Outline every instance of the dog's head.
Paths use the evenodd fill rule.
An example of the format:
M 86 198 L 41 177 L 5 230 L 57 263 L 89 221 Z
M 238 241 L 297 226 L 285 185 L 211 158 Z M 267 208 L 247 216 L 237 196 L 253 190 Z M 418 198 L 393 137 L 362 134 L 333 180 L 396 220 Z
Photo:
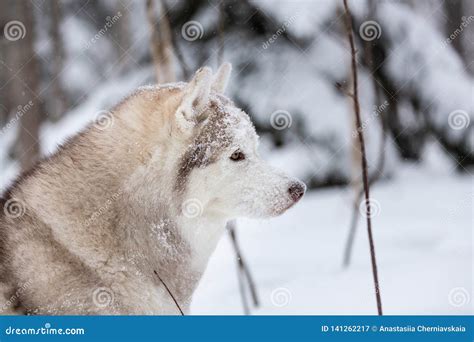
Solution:
M 175 184 L 175 189 L 180 195 L 184 204 L 183 209 L 186 215 L 187 204 L 197 206 L 198 210 L 209 215 L 215 215 L 229 219 L 237 217 L 268 217 L 280 215 L 301 199 L 306 189 L 305 184 L 271 167 L 262 160 L 257 152 L 259 140 L 254 127 L 247 114 L 235 106 L 233 102 L 223 95 L 231 69 L 230 64 L 223 64 L 214 76 L 208 67 L 199 69 L 193 78 L 184 88 L 182 98 L 175 113 L 173 133 L 185 138 L 178 164 L 178 173 Z

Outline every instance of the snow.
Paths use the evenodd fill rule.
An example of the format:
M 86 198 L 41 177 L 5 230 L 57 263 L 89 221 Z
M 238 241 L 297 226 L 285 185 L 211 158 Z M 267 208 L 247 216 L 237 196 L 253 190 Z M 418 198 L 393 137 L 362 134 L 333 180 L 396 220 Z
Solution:
M 373 222 L 383 305 L 386 314 L 473 314 L 472 299 L 473 287 L 472 222 L 473 186 L 472 177 L 455 175 L 448 170 L 433 171 L 432 164 L 440 160 L 432 155 L 422 166 L 403 165 L 397 178 L 374 186 L 372 196 L 380 208 Z M 345 188 L 309 192 L 302 202 L 281 217 L 266 221 L 240 220 L 238 224 L 238 235 L 244 255 L 255 278 L 262 305 L 254 314 L 361 314 L 376 314 L 376 309 L 365 221 L 360 221 L 351 264 L 347 270 L 342 268 L 342 254 L 349 224 L 352 194 Z M 210 262 L 192 303 L 191 314 L 243 314 L 236 275 L 236 263 L 230 240 L 227 235 L 220 243 Z M 455 293 L 463 299 L 466 292 L 472 302 L 456 307 Z
M 317 32 L 325 21 L 329 21 L 339 3 L 331 0 L 307 1 L 303 2 L 299 1 L 282 1 L 275 5 L 275 2 L 270 0 L 253 0 L 252 2 L 259 8 L 279 20 L 282 24 L 277 28 L 281 29 L 284 25 L 299 37 L 305 37 L 312 36 L 316 30 Z
M 336 8 L 340 3 L 328 0 L 280 2 L 277 7 L 271 0 L 251 0 L 272 19 L 274 25 L 309 43 L 302 49 L 280 35 L 264 48 L 270 37 L 249 36 L 243 32 L 227 35 L 224 56 L 235 65 L 227 94 L 239 104 L 244 104 L 252 118 L 260 127 L 269 128 L 274 111 L 287 111 L 291 116 L 292 126 L 281 132 L 286 143 L 283 147 L 276 149 L 268 133 L 263 135 L 261 141 L 262 156 L 272 164 L 303 180 L 338 174 L 351 179 L 351 135 L 354 131 L 350 98 L 342 94 L 334 85 L 348 78 L 349 55 L 344 36 L 338 36 Z M 400 163 L 394 142 L 387 141 L 386 167 L 391 177 L 376 184 L 371 192 L 380 212 L 373 220 L 384 308 L 386 314 L 473 314 L 473 179 L 469 175 L 454 172 L 456 164 L 435 141 L 426 145 L 420 165 Z M 256 279 L 263 306 L 254 314 L 372 314 L 376 313 L 365 223 L 361 219 L 354 249 L 352 266 L 342 270 L 342 255 L 351 213 L 353 195 L 349 188 L 333 188 L 325 190 L 310 191 L 298 205 L 282 216 L 268 221 L 240 220 L 238 234 L 244 254 Z M 127 23 L 133 43 L 126 54 L 136 62 L 125 75 L 112 42 L 106 35 L 89 45 L 99 28 L 75 15 L 64 18 L 61 31 L 68 34 L 64 40 L 67 60 L 64 72 L 59 76 L 77 105 L 56 123 L 47 122 L 41 128 L 40 137 L 43 156 L 53 154 L 58 146 L 94 120 L 98 112 L 109 110 L 125 96 L 141 86 L 147 89 L 154 76 L 149 61 L 149 27 L 144 25 L 145 7 L 133 1 L 128 7 Z M 441 129 L 448 128 L 450 114 L 456 111 L 469 122 L 474 122 L 473 79 L 464 69 L 461 61 L 441 33 L 434 30 L 436 9 L 443 4 L 438 0 L 414 12 L 402 3 L 380 2 L 376 19 L 390 43 L 386 69 L 403 94 L 416 88 L 434 124 Z M 193 301 L 192 314 L 242 314 L 236 275 L 236 264 L 229 240 L 225 235 L 213 256 Z M 361 111 L 367 147 L 369 167 L 376 164 L 380 142 L 380 126 L 374 102 L 371 79 L 361 65 L 359 71 Z M 14 121 L 11 127 L 0 132 L 0 194 L 19 174 L 20 166 L 8 158 L 9 149 L 14 143 L 18 126 Z M 183 41 L 182 48 L 191 70 L 201 66 L 203 45 Z M 399 113 L 404 126 L 416 129 L 417 122 L 413 106 L 405 96 L 399 103 Z M 216 8 L 212 7 L 196 16 L 207 34 L 216 19 Z M 450 292 L 468 293 L 470 302 L 459 307 L 449 302 Z M 359 19 L 367 9 L 364 0 L 350 4 Z M 450 139 L 457 141 L 465 136 L 465 130 L 449 129 Z M 41 38 L 38 50 L 42 57 L 53 47 Z M 182 82 L 161 87 L 183 87 Z M 474 146 L 474 135 L 470 134 L 470 146 Z M 215 61 L 210 56 L 207 65 Z
M 457 142 L 466 136 L 466 130 L 473 127 L 468 124 L 474 120 L 474 101 L 472 100 L 474 92 L 474 80 L 467 72 L 461 60 L 445 37 L 438 33 L 423 16 L 411 12 L 409 6 L 402 6 L 391 3 L 383 3 L 378 9 L 378 15 L 377 19 L 382 26 L 382 34 L 386 34 L 392 45 L 387 61 L 388 71 L 397 84 L 397 91 L 401 93 L 409 93 L 413 88 L 420 92 L 418 95 L 422 102 L 422 110 L 426 111 L 437 129 L 444 129 L 447 125 L 459 127 L 447 130 L 450 140 Z M 455 117 L 460 121 L 454 122 Z

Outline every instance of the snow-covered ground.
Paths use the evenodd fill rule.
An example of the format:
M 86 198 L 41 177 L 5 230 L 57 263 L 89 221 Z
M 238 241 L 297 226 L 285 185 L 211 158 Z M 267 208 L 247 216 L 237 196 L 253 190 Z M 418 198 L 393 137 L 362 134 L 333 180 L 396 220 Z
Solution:
M 467 175 L 459 175 L 448 169 L 436 171 L 428 159 L 423 165 L 403 165 L 395 178 L 376 185 L 372 192 L 376 213 L 373 221 L 384 314 L 473 314 L 473 178 Z M 365 222 L 360 222 L 353 253 L 353 262 L 347 270 L 342 268 L 342 256 L 351 213 L 351 194 L 347 188 L 311 191 L 302 202 L 281 217 L 266 221 L 240 221 L 238 233 L 243 251 L 255 278 L 263 306 L 253 314 L 376 314 L 376 308 Z M 191 314 L 243 314 L 236 274 L 236 263 L 229 237 L 225 235 L 212 258 L 207 271 L 195 295 Z

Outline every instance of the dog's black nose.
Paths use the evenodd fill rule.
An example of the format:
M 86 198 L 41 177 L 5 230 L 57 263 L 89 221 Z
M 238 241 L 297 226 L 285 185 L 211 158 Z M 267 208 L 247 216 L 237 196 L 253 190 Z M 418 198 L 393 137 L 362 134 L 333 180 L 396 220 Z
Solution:
M 297 182 L 295 182 L 291 184 L 288 190 L 289 193 L 291 198 L 296 202 L 297 201 L 304 195 L 306 188 L 307 187 L 303 184 L 305 183 Z

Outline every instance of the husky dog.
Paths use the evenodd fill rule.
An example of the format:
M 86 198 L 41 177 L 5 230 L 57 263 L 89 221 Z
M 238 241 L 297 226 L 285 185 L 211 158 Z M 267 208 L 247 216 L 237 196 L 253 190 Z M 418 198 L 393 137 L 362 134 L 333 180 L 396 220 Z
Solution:
M 18 180 L 7 193 L 1 204 L 3 212 L 0 218 L 0 314 L 151 314 L 180 314 L 179 308 L 188 313 L 192 295 L 223 232 L 227 221 L 239 217 L 270 217 L 280 215 L 297 202 L 305 192 L 305 184 L 270 167 L 261 160 L 257 152 L 258 136 L 248 116 L 223 94 L 232 67 L 226 62 L 214 76 L 209 67 L 199 69 L 190 82 L 141 88 L 115 107 L 107 118 L 107 125 L 97 121 L 61 147 L 59 151 Z

